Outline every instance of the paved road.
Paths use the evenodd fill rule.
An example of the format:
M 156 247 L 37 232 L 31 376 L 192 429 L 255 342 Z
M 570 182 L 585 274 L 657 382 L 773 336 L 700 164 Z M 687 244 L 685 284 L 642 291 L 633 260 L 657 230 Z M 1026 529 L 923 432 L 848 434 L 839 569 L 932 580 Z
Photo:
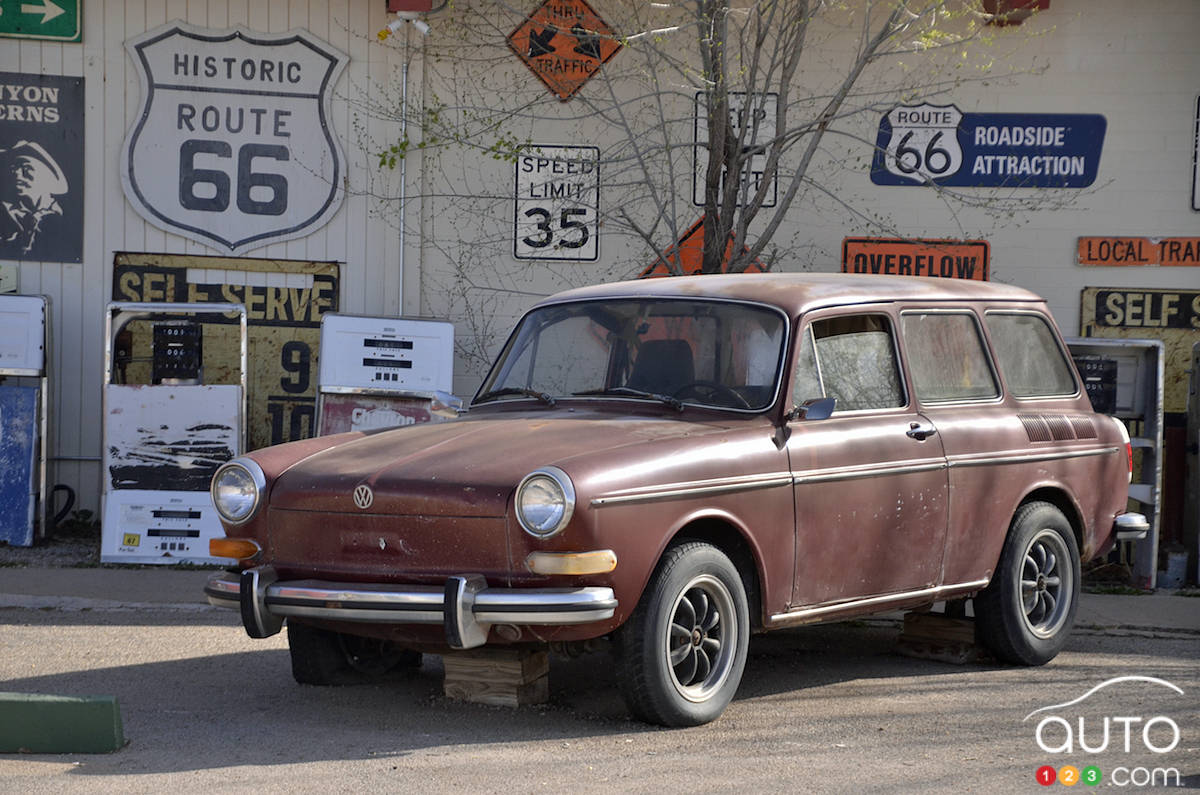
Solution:
M 512 709 L 457 703 L 442 696 L 440 659 L 429 656 L 420 670 L 379 686 L 329 689 L 297 686 L 291 679 L 284 636 L 252 642 L 229 612 L 189 603 L 195 573 L 181 573 L 178 603 L 148 590 L 145 600 L 33 596 L 14 598 L 2 584 L 9 570 L 0 572 L 0 642 L 0 691 L 118 695 L 129 745 L 112 755 L 0 755 L 0 792 L 364 792 L 368 791 L 599 792 L 781 791 L 1040 792 L 1033 775 L 1039 766 L 1098 766 L 1111 793 L 1114 777 L 1174 768 L 1184 788 L 1200 788 L 1200 632 L 1173 620 L 1131 622 L 1114 606 L 1111 620 L 1095 621 L 1077 631 L 1064 654 L 1042 669 L 1022 669 L 980 664 L 956 666 L 901 657 L 894 650 L 899 624 L 888 619 L 786 631 L 753 639 L 744 685 L 721 721 L 689 730 L 660 730 L 627 719 L 605 656 L 552 660 L 550 705 Z M 1144 748 L 1140 724 L 1133 724 L 1131 753 L 1124 753 L 1117 723 L 1104 753 L 1047 753 L 1036 743 L 1033 710 L 1070 701 L 1114 676 L 1156 676 L 1182 689 L 1184 696 L 1152 682 L 1130 682 L 1105 689 L 1088 700 L 1088 744 L 1099 743 L 1104 716 L 1168 717 L 1181 729 L 1179 745 L 1160 755 Z M 1200 599 L 1159 598 L 1178 615 L 1193 616 Z M 1148 738 L 1159 749 L 1170 743 L 1169 724 L 1159 720 Z M 1062 729 L 1043 738 L 1057 745 L 1064 740 Z

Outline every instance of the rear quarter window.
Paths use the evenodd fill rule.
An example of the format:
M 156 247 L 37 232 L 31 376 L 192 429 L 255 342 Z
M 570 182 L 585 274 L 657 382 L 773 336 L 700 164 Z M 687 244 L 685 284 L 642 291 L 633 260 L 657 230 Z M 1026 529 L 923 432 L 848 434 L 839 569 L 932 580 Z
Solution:
M 967 312 L 927 311 L 913 311 L 902 314 L 902 330 L 914 389 L 919 399 L 928 402 L 990 399 L 1000 394 L 974 316 Z
M 998 366 L 1011 394 L 1019 398 L 1073 395 L 1077 389 L 1073 370 L 1064 353 L 1051 326 L 1044 316 L 1034 313 L 987 312 L 985 319 Z

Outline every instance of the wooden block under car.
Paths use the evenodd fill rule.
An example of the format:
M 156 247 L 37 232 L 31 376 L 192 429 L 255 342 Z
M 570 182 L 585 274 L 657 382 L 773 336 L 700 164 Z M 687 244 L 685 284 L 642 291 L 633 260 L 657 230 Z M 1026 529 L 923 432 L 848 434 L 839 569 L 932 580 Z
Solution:
M 907 656 L 923 659 L 930 659 L 955 664 L 964 664 L 987 659 L 986 653 L 976 645 L 974 620 L 966 618 L 957 618 L 931 612 L 912 612 L 904 614 L 903 629 L 898 642 L 897 651 Z
M 511 707 L 543 703 L 549 700 L 548 676 L 549 666 L 548 652 L 544 650 L 510 649 L 481 649 L 443 654 L 444 680 L 444 693 L 447 697 L 478 703 Z

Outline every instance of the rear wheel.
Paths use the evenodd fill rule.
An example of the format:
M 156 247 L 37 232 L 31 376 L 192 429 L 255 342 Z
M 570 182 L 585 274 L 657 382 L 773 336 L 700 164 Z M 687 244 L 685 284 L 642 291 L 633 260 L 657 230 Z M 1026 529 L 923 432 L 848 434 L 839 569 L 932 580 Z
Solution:
M 614 648 L 622 694 L 631 712 L 641 720 L 667 726 L 695 726 L 718 718 L 738 688 L 744 668 L 750 631 L 746 593 L 740 574 L 728 557 L 710 544 L 691 542 L 669 548 L 630 619 L 618 631 Z
M 1041 665 L 1053 658 L 1062 648 L 1073 625 L 1078 603 L 1081 574 L 1078 549 L 1070 524 L 1059 509 L 1046 502 L 1033 502 L 1020 507 L 1014 518 L 992 581 L 974 600 L 977 640 L 1000 659 L 1022 665 Z
M 420 667 L 421 653 L 398 647 L 393 641 L 345 634 L 289 621 L 287 630 L 293 677 L 298 683 L 323 686 L 364 684 L 376 681 L 397 670 Z

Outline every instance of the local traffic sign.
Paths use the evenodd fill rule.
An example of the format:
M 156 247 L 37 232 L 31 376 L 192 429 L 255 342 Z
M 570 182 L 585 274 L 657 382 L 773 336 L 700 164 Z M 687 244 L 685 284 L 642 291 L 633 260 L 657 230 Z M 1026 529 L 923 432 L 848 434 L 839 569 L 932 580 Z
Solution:
M 611 28 L 584 0 L 547 0 L 518 25 L 507 38 L 511 49 L 560 100 L 567 101 L 620 50 L 622 45 Z
M 69 42 L 79 42 L 81 38 L 81 0 L 0 0 L 0 37 L 23 38 Z

